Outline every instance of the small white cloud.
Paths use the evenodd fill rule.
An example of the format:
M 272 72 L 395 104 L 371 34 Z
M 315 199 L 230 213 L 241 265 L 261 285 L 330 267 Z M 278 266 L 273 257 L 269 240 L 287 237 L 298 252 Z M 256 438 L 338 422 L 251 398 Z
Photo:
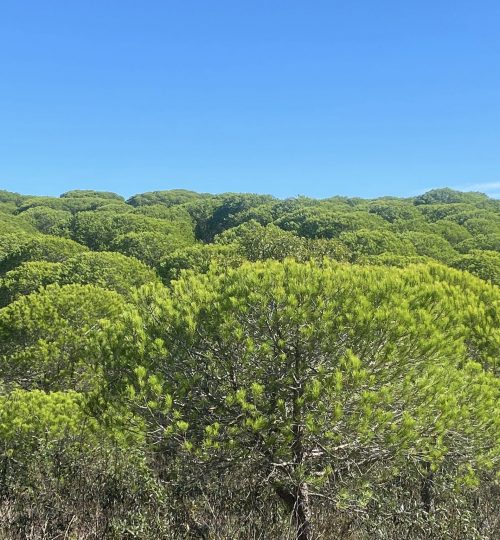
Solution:
M 456 188 L 462 191 L 479 191 L 488 193 L 492 191 L 500 189 L 500 180 L 495 182 L 491 182 L 471 184 L 463 186 Z

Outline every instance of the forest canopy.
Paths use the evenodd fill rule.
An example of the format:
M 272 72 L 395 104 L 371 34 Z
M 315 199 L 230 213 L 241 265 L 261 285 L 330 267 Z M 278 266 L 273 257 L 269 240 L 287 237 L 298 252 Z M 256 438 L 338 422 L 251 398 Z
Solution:
M 268 195 L 229 193 L 214 195 L 178 189 L 138 194 L 127 199 L 110 192 L 77 189 L 52 198 L 0 191 L 0 538 L 221 539 L 491 539 L 500 537 L 500 201 L 475 192 L 466 193 L 444 188 L 409 198 L 278 198 Z

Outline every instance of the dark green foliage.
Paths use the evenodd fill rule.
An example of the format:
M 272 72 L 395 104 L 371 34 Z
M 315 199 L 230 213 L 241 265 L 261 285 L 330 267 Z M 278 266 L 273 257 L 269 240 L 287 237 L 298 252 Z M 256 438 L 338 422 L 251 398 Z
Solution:
M 190 214 L 184 206 L 172 206 L 170 207 L 158 204 L 142 206 L 140 206 L 134 209 L 135 213 L 159 219 L 163 219 L 171 221 L 180 221 L 193 225 L 193 221 Z
M 337 237 L 344 232 L 362 229 L 374 229 L 378 228 L 383 229 L 389 226 L 383 218 L 376 215 L 361 211 L 356 211 L 348 213 L 332 211 L 326 207 L 322 207 L 316 208 L 310 207 L 301 210 L 297 210 L 289 214 L 286 214 L 275 221 L 277 225 L 285 230 L 291 231 L 300 236 L 311 238 L 333 238 Z
M 186 206 L 196 223 L 196 235 L 197 239 L 207 242 L 211 242 L 215 236 L 221 233 L 225 230 L 240 224 L 239 215 L 252 209 L 256 209 L 275 200 L 272 196 L 252 194 L 233 194 L 229 193 L 216 196 L 205 200 L 201 200 Z
M 8 203 L 9 204 L 14 204 L 15 206 L 19 206 L 25 198 L 25 196 L 18 194 L 20 193 L 11 192 L 4 190 L 0 190 L 0 204 Z

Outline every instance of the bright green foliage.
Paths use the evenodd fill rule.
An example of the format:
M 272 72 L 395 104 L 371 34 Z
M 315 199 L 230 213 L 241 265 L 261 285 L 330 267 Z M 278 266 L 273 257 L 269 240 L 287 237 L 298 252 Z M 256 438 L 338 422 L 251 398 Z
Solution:
M 136 259 L 112 252 L 83 252 L 73 257 L 71 257 L 62 263 L 41 261 L 36 261 L 24 263 L 6 273 L 0 281 L 0 298 L 3 306 L 22 296 L 34 292 L 40 288 L 55 283 L 61 285 L 72 284 L 90 284 L 106 289 L 115 291 L 127 297 L 131 295 L 134 288 L 159 280 L 156 272 Z
M 319 538 L 474 540 L 498 538 L 498 481 L 500 477 L 500 298 L 500 202 L 482 195 L 443 189 L 408 199 L 389 197 L 374 200 L 340 197 L 319 200 L 303 197 L 280 200 L 270 196 L 247 194 L 210 195 L 178 190 L 138 194 L 126 202 L 116 193 L 71 190 L 60 197 L 31 197 L 0 191 L 0 306 L 0 385 L 0 536 L 14 540 L 50 538 L 213 538 Z
M 455 261 L 454 266 L 456 268 L 467 271 L 485 280 L 500 286 L 500 253 L 493 251 L 486 251 L 476 250 L 462 256 Z
M 11 214 L 5 213 L 6 214 L 0 212 L 0 235 L 13 234 L 19 234 L 36 233 L 36 229 L 29 223 L 21 219 L 17 216 L 9 215 Z M 1 250 L 1 243 L 0 248 Z
M 24 220 L 31 224 L 35 229 L 44 234 L 67 237 L 69 237 L 72 218 L 72 214 L 70 212 L 62 210 L 56 210 L 49 207 L 37 206 L 27 210 L 20 215 L 20 219 Z
M 433 264 L 416 267 L 419 277 L 419 282 L 439 284 L 446 289 L 448 302 L 445 313 L 453 323 L 460 335 L 466 348 L 468 358 L 480 364 L 489 371 L 500 375 L 500 288 L 489 284 L 465 272 L 450 269 L 442 265 Z
M 449 459 L 476 468 L 498 460 L 498 446 L 490 446 L 498 433 L 498 421 L 489 414 L 498 410 L 498 382 L 477 363 L 471 363 L 472 343 L 478 344 L 477 336 L 467 335 L 462 325 L 491 310 L 488 285 L 457 272 L 447 280 L 446 268 L 422 266 L 404 270 L 331 264 L 300 264 L 289 261 L 247 264 L 221 273 L 214 268 L 205 275 L 184 274 L 171 289 L 145 287 L 139 293 L 139 305 L 146 324 L 145 351 L 134 377 L 136 388 L 149 388 L 148 412 L 161 411 L 165 439 L 172 445 L 180 445 L 198 459 L 208 459 L 213 467 L 227 463 L 252 463 L 256 482 L 267 481 L 281 497 L 295 497 L 307 485 L 337 498 L 340 484 L 350 488 L 362 480 L 375 483 L 394 475 L 412 460 L 417 468 L 429 465 L 436 472 Z M 483 334 L 483 350 L 499 346 L 498 336 L 489 327 Z M 465 414 L 464 403 L 477 402 L 476 407 Z
M 23 295 L 29 294 L 37 290 L 50 284 L 60 282 L 62 271 L 62 263 L 41 261 L 32 261 L 24 263 L 9 271 L 0 279 L 0 306 L 4 306 Z
M 134 288 L 158 280 L 156 272 L 135 258 L 112 252 L 85 252 L 69 259 L 62 264 L 61 269 L 60 284 L 78 283 L 83 285 L 89 284 L 117 292 L 125 296 L 130 296 Z
M 84 416 L 82 396 L 74 391 L 48 393 L 38 390 L 29 391 L 21 390 L 15 390 L 9 394 L 0 398 L 0 438 L 7 446 L 7 452 L 11 453 L 14 448 L 21 444 L 26 445 L 31 442 L 32 446 L 38 444 L 39 436 L 48 443 L 63 434 L 76 434 L 82 429 L 82 425 L 85 421 L 95 428 L 98 426 L 95 420 L 89 419 Z
M 68 239 L 39 234 L 34 236 L 24 235 L 7 235 L 2 238 L 0 246 L 0 274 L 14 268 L 23 262 L 34 261 L 61 262 L 79 253 L 87 251 L 88 248 L 78 243 Z
M 49 391 L 72 389 L 89 391 L 98 383 L 102 366 L 99 359 L 101 355 L 98 341 L 101 327 L 105 320 L 116 320 L 125 309 L 125 302 L 117 293 L 89 285 L 68 285 L 64 286 L 50 285 L 46 289 L 20 298 L 0 311 L 0 379 L 9 386 L 19 386 L 25 389 L 38 389 Z
M 397 255 L 390 253 L 383 253 L 379 255 L 360 256 L 356 261 L 357 264 L 370 265 L 395 266 L 396 267 L 403 268 L 415 264 L 423 264 L 432 262 L 432 259 L 428 257 L 412 255 L 414 256 Z

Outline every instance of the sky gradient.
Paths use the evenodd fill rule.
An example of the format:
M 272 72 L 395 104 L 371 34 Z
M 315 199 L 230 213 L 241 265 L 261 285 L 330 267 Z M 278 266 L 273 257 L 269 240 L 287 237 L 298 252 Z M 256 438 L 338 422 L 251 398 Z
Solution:
M 282 197 L 301 195 L 320 197 L 339 195 L 371 197 L 386 195 L 409 196 L 442 186 L 500 195 L 500 5 L 499 1 L 402 1 L 188 0 L 107 0 L 39 1 L 7 0 L 0 3 L 0 188 L 27 193 L 56 195 L 74 188 L 111 190 L 126 196 L 145 191 L 179 188 L 215 193 L 228 191 L 269 193 Z

